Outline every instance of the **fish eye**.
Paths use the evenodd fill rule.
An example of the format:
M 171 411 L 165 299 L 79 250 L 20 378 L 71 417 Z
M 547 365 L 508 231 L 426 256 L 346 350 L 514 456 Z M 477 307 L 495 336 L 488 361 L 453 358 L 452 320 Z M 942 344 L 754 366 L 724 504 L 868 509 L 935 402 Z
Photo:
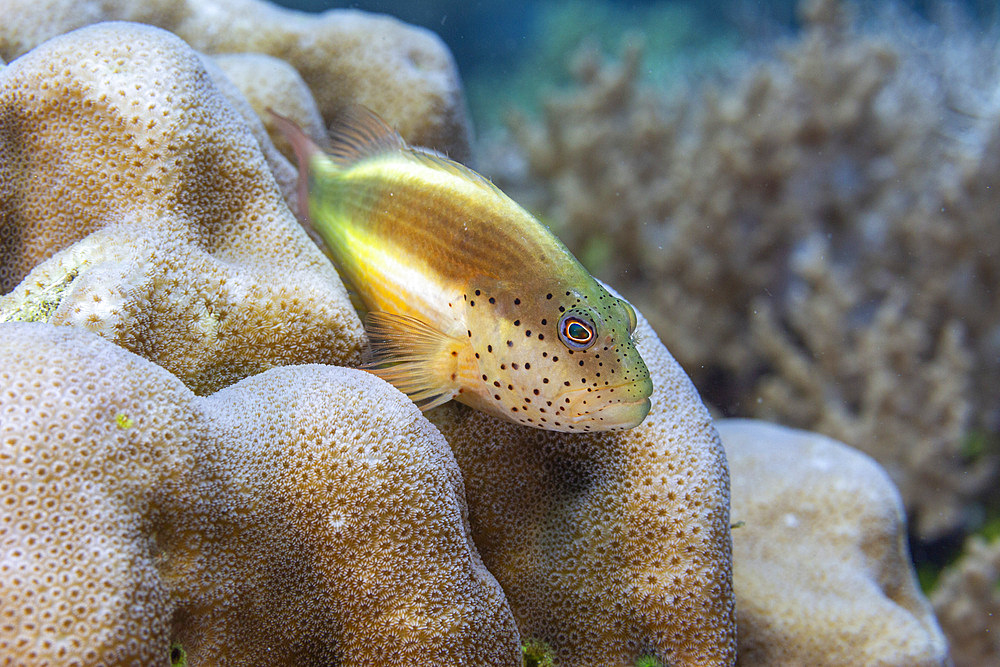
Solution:
M 625 311 L 627 317 L 629 334 L 633 333 L 637 326 L 637 316 L 632 306 L 624 300 L 619 299 L 619 302 Z
M 559 337 L 566 346 L 574 350 L 583 350 L 588 348 L 596 341 L 596 333 L 594 324 L 578 314 L 568 313 L 561 318 L 559 325 Z

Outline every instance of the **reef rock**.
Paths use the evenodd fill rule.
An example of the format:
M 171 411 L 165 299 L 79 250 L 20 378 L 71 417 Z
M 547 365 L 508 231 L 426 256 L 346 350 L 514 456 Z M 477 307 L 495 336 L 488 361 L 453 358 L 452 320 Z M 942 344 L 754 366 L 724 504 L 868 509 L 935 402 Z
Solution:
M 95 22 L 117 20 L 148 23 L 173 32 L 203 53 L 259 52 L 282 58 L 296 68 L 310 88 L 328 125 L 345 104 L 361 103 L 375 110 L 399 130 L 408 142 L 441 150 L 462 161 L 469 157 L 470 131 L 457 68 L 447 46 L 432 32 L 403 23 L 390 17 L 349 10 L 333 10 L 317 15 L 285 9 L 261 0 L 151 0 L 139 3 L 128 0 L 109 0 L 99 3 L 85 3 L 74 0 L 7 0 L 2 4 L 4 20 L 0 25 L 0 57 L 12 59 L 52 37 Z
M 739 631 L 739 665 L 876 665 L 908 667 L 950 665 L 946 642 L 926 598 L 919 591 L 906 544 L 905 519 L 899 494 L 886 473 L 869 457 L 827 437 L 757 421 L 728 419 L 716 422 L 732 469 L 733 564 Z
M 470 537 L 459 469 L 445 441 L 404 395 L 372 376 L 355 370 L 316 365 L 273 369 L 201 399 L 165 370 L 86 331 L 35 323 L 0 324 L 0 614 L 0 655 L 11 664 L 165 664 L 186 654 L 188 664 L 281 665 L 521 665 L 518 632 L 500 587 L 481 562 Z
M 524 640 L 555 659 L 556 666 L 632 667 L 640 658 L 650 657 L 672 666 L 733 664 L 736 655 L 726 459 L 711 419 L 691 383 L 640 314 L 635 338 L 655 382 L 651 413 L 639 427 L 627 431 L 586 434 L 555 433 L 523 427 L 453 403 L 428 413 L 452 446 L 465 480 L 473 537 L 486 564 L 504 588 Z
M 0 292 L 18 288 L 0 300 L 0 319 L 35 320 L 86 327 L 168 369 L 198 393 L 208 393 L 272 366 L 314 362 L 357 364 L 363 331 L 335 271 L 297 223 L 274 180 L 272 162 L 285 162 L 270 143 L 261 123 L 230 82 L 223 84 L 234 105 L 212 80 L 201 57 L 175 36 L 153 27 L 111 22 L 85 28 L 47 42 L 0 72 Z M 262 155 L 262 145 L 273 154 L 270 164 Z

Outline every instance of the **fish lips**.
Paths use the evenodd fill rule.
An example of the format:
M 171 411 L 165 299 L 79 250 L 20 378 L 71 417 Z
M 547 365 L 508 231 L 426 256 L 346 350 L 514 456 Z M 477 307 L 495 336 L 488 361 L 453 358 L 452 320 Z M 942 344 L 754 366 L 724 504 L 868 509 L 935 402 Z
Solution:
M 599 397 L 594 407 L 580 405 L 583 395 L 578 392 L 577 400 L 572 403 L 579 410 L 568 420 L 573 426 L 579 428 L 585 425 L 589 425 L 591 431 L 616 430 L 623 430 L 632 428 L 639 425 L 646 417 L 650 411 L 652 403 L 648 393 L 634 400 L 616 400 L 608 402 L 602 401 Z M 593 399 L 593 393 L 586 398 L 589 404 Z M 627 389 L 626 385 L 615 389 Z

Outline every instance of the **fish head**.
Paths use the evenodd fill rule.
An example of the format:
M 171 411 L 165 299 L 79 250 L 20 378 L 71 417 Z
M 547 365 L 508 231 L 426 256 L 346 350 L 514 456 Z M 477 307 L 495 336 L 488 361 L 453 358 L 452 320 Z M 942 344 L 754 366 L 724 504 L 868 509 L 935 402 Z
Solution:
M 560 293 L 547 292 L 524 296 L 508 291 L 495 296 L 479 289 L 480 311 L 470 307 L 471 322 L 469 332 L 478 367 L 477 385 L 459 400 L 506 419 L 541 429 L 571 432 L 623 430 L 639 425 L 649 412 L 653 380 L 633 341 L 637 314 L 627 302 L 610 294 L 595 281 L 591 290 L 563 289 Z

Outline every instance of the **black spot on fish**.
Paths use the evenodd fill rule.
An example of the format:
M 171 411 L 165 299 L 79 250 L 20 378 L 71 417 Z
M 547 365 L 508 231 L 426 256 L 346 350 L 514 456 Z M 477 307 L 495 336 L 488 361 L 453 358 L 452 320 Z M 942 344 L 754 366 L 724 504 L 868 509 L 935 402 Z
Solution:
M 513 370 L 517 370 L 519 369 L 519 365 L 517 363 L 513 363 L 512 362 L 511 367 Z
M 494 297 L 490 297 L 489 299 L 489 303 L 491 304 L 495 304 L 496 302 L 495 298 Z
M 553 294 L 552 293 L 548 293 L 546 296 L 546 299 L 550 299 L 549 300 L 553 298 Z
M 488 352 L 490 353 L 494 352 L 493 351 L 492 345 L 488 345 Z
M 479 289 L 475 290 L 475 292 L 476 297 L 481 295 L 481 291 Z
M 530 370 L 530 366 L 531 367 L 529 362 L 526 362 L 524 366 L 525 368 L 525 370 Z
M 513 322 L 514 326 L 520 326 L 520 320 L 518 319 Z
M 509 347 L 513 347 L 513 343 L 512 340 L 508 340 L 507 342 L 507 346 Z

